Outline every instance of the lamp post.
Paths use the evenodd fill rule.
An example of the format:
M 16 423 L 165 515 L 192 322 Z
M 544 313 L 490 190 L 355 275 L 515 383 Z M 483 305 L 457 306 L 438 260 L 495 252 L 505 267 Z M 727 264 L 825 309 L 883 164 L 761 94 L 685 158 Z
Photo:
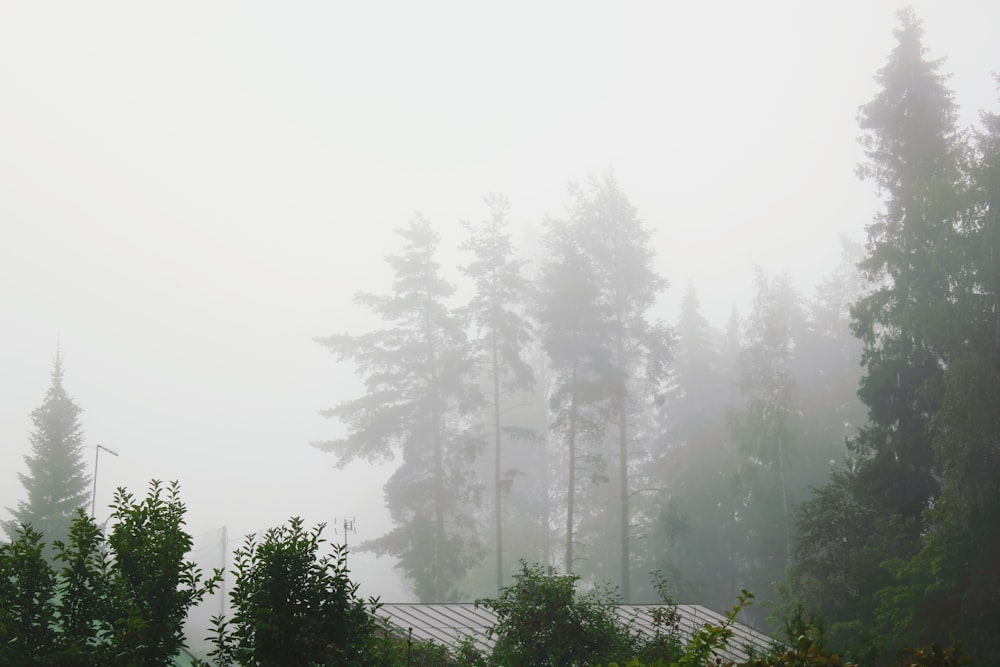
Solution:
M 95 465 L 93 479 L 92 502 L 92 508 L 91 515 L 96 521 L 96 494 L 98 471 L 99 455 L 101 450 L 118 457 L 118 453 L 99 444 L 97 444 L 95 448 L 96 449 L 95 458 Z

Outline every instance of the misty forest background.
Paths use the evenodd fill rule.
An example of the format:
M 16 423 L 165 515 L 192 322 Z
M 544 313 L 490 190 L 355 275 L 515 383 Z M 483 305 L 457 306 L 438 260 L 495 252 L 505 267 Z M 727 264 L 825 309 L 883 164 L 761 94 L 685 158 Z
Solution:
M 355 363 L 366 392 L 325 412 L 347 426 L 343 437 L 315 445 L 334 454 L 342 467 L 360 458 L 399 465 L 384 491 L 396 528 L 361 547 L 397 556 L 420 601 L 466 600 L 498 589 L 520 559 L 548 563 L 591 580 L 617 583 L 626 602 L 656 601 L 648 573 L 658 570 L 670 580 L 678 597 L 725 609 L 741 587 L 761 593 L 787 612 L 798 600 L 825 617 L 842 639 L 881 633 L 945 641 L 957 637 L 982 642 L 994 621 L 1000 544 L 994 514 L 998 500 L 1000 349 L 1000 121 L 984 112 L 981 129 L 956 128 L 957 109 L 940 62 L 926 59 L 919 20 L 909 10 L 901 12 L 896 45 L 877 77 L 881 90 L 858 113 L 867 160 L 858 170 L 882 195 L 885 207 L 872 218 L 865 247 L 844 240 L 842 264 L 805 294 L 787 276 L 758 271 L 751 311 L 733 315 L 723 331 L 711 327 L 700 313 L 696 286 L 686 286 L 678 321 L 656 322 L 648 314 L 668 282 L 654 271 L 652 233 L 610 172 L 570 188 L 565 215 L 545 220 L 538 244 L 515 250 L 508 227 L 509 202 L 500 196 L 486 197 L 483 221 L 468 225 L 467 264 L 443 267 L 435 261 L 439 239 L 431 222 L 418 215 L 398 231 L 402 250 L 385 258 L 396 276 L 389 294 L 358 293 L 356 301 L 386 322 L 382 330 L 317 339 L 340 359 Z M 460 276 L 465 301 L 456 305 L 454 275 Z
M 436 262 L 439 238 L 431 222 L 418 215 L 398 231 L 401 250 L 386 257 L 395 277 L 389 294 L 358 293 L 356 301 L 382 319 L 385 328 L 316 339 L 341 360 L 354 362 L 366 391 L 324 413 L 346 425 L 342 438 L 316 443 L 344 466 L 359 458 L 399 464 L 384 492 L 396 528 L 361 547 L 394 555 L 422 602 L 466 600 L 498 589 L 520 558 L 549 564 L 593 582 L 614 582 L 627 602 L 656 602 L 649 572 L 666 575 L 678 597 L 725 609 L 741 587 L 759 592 L 780 619 L 800 605 L 824 618 L 842 643 L 873 642 L 882 634 L 898 640 L 956 641 L 995 648 L 1000 537 L 995 519 L 1000 477 L 1000 162 L 1000 118 L 984 112 L 980 129 L 957 128 L 957 109 L 939 61 L 927 60 L 919 21 L 911 10 L 902 11 L 892 54 L 876 76 L 882 90 L 858 112 L 866 161 L 858 172 L 877 187 L 885 206 L 873 216 L 865 247 L 843 240 L 842 261 L 823 282 L 804 294 L 786 276 L 757 271 L 752 307 L 717 331 L 700 313 L 696 286 L 687 285 L 677 322 L 653 322 L 648 314 L 669 283 L 655 272 L 651 230 L 609 172 L 570 188 L 566 213 L 546 220 L 537 241 L 515 249 L 508 228 L 510 203 L 500 195 L 486 197 L 482 222 L 468 224 L 465 265 L 443 267 Z
M 393 556 L 421 602 L 468 600 L 497 592 L 524 559 L 618 586 L 626 602 L 656 602 L 651 572 L 665 575 L 676 598 L 724 609 L 744 587 L 771 603 L 751 608 L 749 621 L 762 625 L 802 608 L 824 618 L 837 641 L 851 646 L 880 640 L 962 642 L 996 656 L 1000 587 L 1000 487 L 1000 116 L 985 111 L 977 128 L 957 128 L 957 109 L 940 62 L 926 58 L 920 23 L 911 11 L 902 11 L 889 59 L 876 76 L 881 90 L 858 113 L 866 161 L 858 171 L 876 187 L 885 205 L 873 215 L 865 245 L 843 238 L 841 263 L 817 286 L 798 286 L 787 275 L 756 271 L 752 307 L 716 329 L 701 314 L 697 285 L 673 285 L 655 270 L 653 227 L 632 204 L 610 170 L 569 188 L 566 210 L 514 239 L 515 203 L 498 194 L 485 196 L 482 218 L 468 223 L 462 264 L 442 266 L 435 223 L 418 214 L 397 230 L 397 249 L 386 257 L 394 279 L 386 293 L 358 292 L 356 303 L 384 323 L 377 329 L 336 333 L 315 339 L 361 378 L 363 391 L 323 412 L 344 428 L 330 440 L 312 443 L 347 468 L 358 459 L 397 467 L 383 490 L 394 528 L 355 547 Z M 650 315 L 667 290 L 684 292 L 679 317 L 671 323 Z M 61 392 L 64 369 L 59 361 L 52 379 Z M 30 502 L 14 513 L 31 518 Z

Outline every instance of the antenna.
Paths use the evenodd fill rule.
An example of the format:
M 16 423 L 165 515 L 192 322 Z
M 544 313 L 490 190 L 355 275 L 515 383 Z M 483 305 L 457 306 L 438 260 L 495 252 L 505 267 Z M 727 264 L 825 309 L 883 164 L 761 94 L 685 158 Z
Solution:
M 102 450 L 117 457 L 119 456 L 118 453 L 97 443 L 95 447 L 95 463 L 93 480 L 92 499 L 92 509 L 91 514 L 92 518 L 96 520 L 96 495 L 98 471 L 99 455 Z
M 348 543 L 347 536 L 349 532 L 357 535 L 356 524 L 356 517 L 349 518 L 345 517 L 342 521 L 343 532 L 344 536 L 344 546 L 346 547 Z M 336 524 L 335 525 L 335 532 L 337 531 Z

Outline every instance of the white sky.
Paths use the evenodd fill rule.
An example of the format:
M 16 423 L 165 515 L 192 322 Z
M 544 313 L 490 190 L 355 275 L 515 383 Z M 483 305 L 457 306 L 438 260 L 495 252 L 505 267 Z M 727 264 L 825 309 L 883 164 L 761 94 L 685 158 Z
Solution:
M 236 537 L 302 515 L 310 524 L 356 514 L 360 540 L 378 536 L 387 528 L 381 489 L 385 476 L 355 464 L 342 471 L 307 442 L 335 436 L 338 427 L 316 413 L 359 391 L 350 369 L 336 364 L 311 338 L 367 325 L 350 300 L 357 289 L 384 290 L 388 285 L 382 257 L 398 248 L 392 231 L 419 210 L 431 218 L 451 245 L 460 237 L 459 220 L 483 217 L 482 194 L 500 190 L 512 199 L 515 225 L 532 225 L 564 209 L 567 183 L 610 167 L 655 233 L 661 272 L 674 284 L 659 311 L 670 320 L 688 281 L 697 287 L 709 318 L 718 324 L 748 300 L 753 265 L 790 273 L 805 292 L 836 263 L 840 232 L 860 239 L 876 205 L 870 186 L 855 179 L 857 110 L 876 90 L 872 78 L 893 45 L 896 2 L 518 2 L 512 3 L 6 2 L 0 8 L 0 508 L 17 504 L 31 412 L 43 399 L 57 342 L 64 352 L 67 388 L 82 407 L 90 460 L 96 442 L 120 452 L 119 459 L 101 455 L 98 519 L 119 484 L 141 495 L 149 478 L 180 479 L 196 544 L 205 552 L 222 524 Z M 1000 108 L 990 72 L 1000 68 L 996 37 L 1000 3 L 915 2 L 932 56 L 945 56 L 965 125 L 974 122 L 978 110 Z M 360 556 L 351 559 L 364 591 L 394 601 L 407 597 L 386 561 Z

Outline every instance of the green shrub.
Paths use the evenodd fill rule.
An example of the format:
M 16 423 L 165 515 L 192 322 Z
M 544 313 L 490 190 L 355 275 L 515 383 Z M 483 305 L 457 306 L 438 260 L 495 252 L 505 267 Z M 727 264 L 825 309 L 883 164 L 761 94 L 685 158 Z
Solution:
M 285 526 L 269 529 L 259 543 L 252 534 L 234 554 L 234 587 L 230 594 L 233 610 L 232 620 L 214 617 L 215 636 L 211 639 L 216 648 L 209 654 L 220 667 L 230 665 L 257 666 L 357 665 L 366 664 L 366 653 L 372 652 L 376 626 L 374 615 L 378 607 L 377 600 L 362 601 L 357 595 L 358 585 L 351 581 L 346 564 L 347 546 L 331 545 L 331 554 L 321 556 L 323 524 L 307 532 L 303 527 L 302 520 L 295 517 Z
M 183 560 L 191 545 L 191 537 L 183 530 L 185 510 L 176 482 L 164 489 L 158 481 L 152 481 L 146 499 L 137 502 L 125 489 L 118 489 L 113 505 L 115 523 L 107 541 L 93 519 L 78 510 L 66 542 L 54 541 L 54 563 L 62 568 L 58 571 L 44 559 L 43 535 L 23 525 L 11 544 L 0 545 L 0 665 L 42 665 L 60 667 L 103 665 L 109 667 L 156 667 L 170 665 L 184 644 L 182 630 L 188 611 L 218 584 L 220 572 L 205 579 L 193 563 Z
M 497 598 L 477 600 L 476 604 L 491 610 L 497 615 L 497 623 L 486 632 L 496 641 L 491 659 L 494 664 L 512 667 L 565 667 L 606 662 L 621 656 L 634 656 L 637 642 L 615 615 L 618 598 L 604 588 L 577 596 L 576 587 L 579 577 L 575 575 L 557 575 L 537 564 L 529 565 L 521 560 L 521 573 L 515 576 L 515 583 L 503 588 Z

